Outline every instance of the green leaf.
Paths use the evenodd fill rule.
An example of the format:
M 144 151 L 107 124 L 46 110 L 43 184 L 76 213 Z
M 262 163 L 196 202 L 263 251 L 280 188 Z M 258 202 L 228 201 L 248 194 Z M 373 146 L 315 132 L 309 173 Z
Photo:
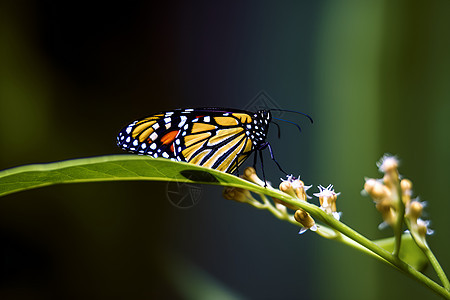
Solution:
M 418 270 L 424 270 L 428 262 L 427 258 L 423 252 L 417 245 L 409 233 L 407 233 L 402 235 L 402 241 L 399 256 L 399 258 Z M 394 250 L 395 242 L 394 236 L 389 238 L 373 241 L 378 245 L 391 253 Z
M 137 180 L 192 182 L 249 188 L 253 190 L 260 187 L 235 176 L 211 169 L 181 162 L 176 162 L 166 159 L 156 159 L 145 156 L 131 155 L 110 155 L 69 160 L 43 164 L 34 164 L 22 166 L 0 171 L 0 196 L 22 191 L 56 184 L 90 182 Z

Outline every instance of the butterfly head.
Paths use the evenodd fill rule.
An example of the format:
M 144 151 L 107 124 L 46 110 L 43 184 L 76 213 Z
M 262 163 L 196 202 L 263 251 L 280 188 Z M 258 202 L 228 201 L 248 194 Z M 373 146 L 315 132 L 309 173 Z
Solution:
M 258 110 L 256 114 L 258 117 L 262 122 L 263 123 L 267 125 L 271 122 L 272 118 L 272 116 L 270 110 Z
M 270 111 L 266 110 L 260 110 L 253 114 L 252 123 L 247 126 L 248 130 L 248 134 L 251 138 L 256 148 L 260 148 L 262 145 L 266 144 L 265 140 L 267 136 L 269 125 L 272 119 Z

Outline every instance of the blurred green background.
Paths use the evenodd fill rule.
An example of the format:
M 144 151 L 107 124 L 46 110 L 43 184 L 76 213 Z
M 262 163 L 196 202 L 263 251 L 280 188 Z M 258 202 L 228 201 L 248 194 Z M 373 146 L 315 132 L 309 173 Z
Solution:
M 333 184 L 341 194 L 337 207 L 343 212 L 342 221 L 373 239 L 391 236 L 390 230 L 380 231 L 376 227 L 381 221 L 370 200 L 360 195 L 365 176 L 378 177 L 375 162 L 386 152 L 398 155 L 401 161 L 401 173 L 413 180 L 416 194 L 428 202 L 427 215 L 436 233 L 428 240 L 444 269 L 449 270 L 450 204 L 445 194 L 449 180 L 450 152 L 450 1 L 360 1 L 212 2 L 204 1 L 180 2 L 133 1 L 114 4 L 71 1 L 7 1 L 0 2 L 0 170 L 24 164 L 116 153 L 115 136 L 122 126 L 136 118 L 160 111 L 181 107 L 221 106 L 243 108 L 263 89 L 280 108 L 302 111 L 311 115 L 316 122 L 313 126 L 294 115 L 282 115 L 303 125 L 301 135 L 288 124 L 282 124 L 281 140 L 272 132 L 269 138 L 280 164 L 309 184 Z M 308 233 L 300 237 L 293 226 L 279 222 L 267 214 L 241 204 L 223 200 L 219 187 L 205 187 L 199 204 L 187 210 L 177 209 L 167 201 L 165 183 L 128 182 L 57 186 L 10 195 L 0 199 L 0 299 L 77 299 L 96 298 L 147 299 L 156 297 L 170 299 L 199 299 L 196 292 L 208 299 L 207 288 L 194 280 L 199 273 L 236 297 L 257 299 L 438 299 L 433 293 L 400 273 L 348 248 Z M 266 159 L 267 178 L 276 184 L 282 174 Z

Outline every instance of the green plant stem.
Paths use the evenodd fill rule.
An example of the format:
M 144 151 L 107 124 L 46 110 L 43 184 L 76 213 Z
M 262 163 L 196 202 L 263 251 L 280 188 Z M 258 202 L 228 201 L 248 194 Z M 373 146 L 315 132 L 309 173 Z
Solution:
M 323 222 L 352 240 L 376 254 L 394 266 L 399 270 L 426 286 L 441 296 L 447 299 L 450 299 L 450 292 L 435 282 L 395 256 L 344 224 L 336 220 L 331 216 L 328 215 L 315 205 L 302 201 L 298 201 L 285 194 L 283 194 L 272 189 L 267 189 L 266 194 L 270 195 L 291 205 L 303 209 L 309 213 L 315 218 Z
M 425 238 L 421 238 L 417 232 L 414 228 L 413 230 L 411 221 L 406 217 L 405 222 L 414 240 L 418 246 L 424 253 L 427 258 L 435 271 L 444 287 L 448 291 L 450 291 L 450 283 L 445 273 L 429 246 L 426 242 Z
M 427 249 L 423 249 L 425 254 L 436 272 L 444 287 L 447 291 L 450 291 L 450 283 L 444 271 L 434 255 L 431 249 L 429 248 L 425 248 Z
M 394 229 L 395 245 L 393 253 L 394 256 L 398 257 L 400 250 L 403 231 L 405 209 L 405 205 L 403 201 L 401 188 L 400 183 L 400 181 L 398 181 L 396 186 L 397 194 L 397 199 L 398 197 L 396 208 L 397 217 L 396 222 L 393 229 Z

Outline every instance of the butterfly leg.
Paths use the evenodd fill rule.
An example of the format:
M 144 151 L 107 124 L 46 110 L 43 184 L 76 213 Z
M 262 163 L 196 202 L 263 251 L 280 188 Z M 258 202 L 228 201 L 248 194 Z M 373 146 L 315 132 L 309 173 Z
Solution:
M 268 143 L 264 146 L 268 147 L 271 158 L 276 164 L 281 172 L 282 172 L 286 175 L 288 175 L 288 173 L 284 171 L 276 160 L 273 153 L 272 149 L 270 145 L 270 143 L 266 142 Z
M 256 171 L 257 157 L 257 153 L 258 152 L 254 151 L 254 156 L 253 167 Z
M 263 159 L 262 150 L 259 150 L 259 152 L 261 163 L 262 173 L 263 175 L 264 187 L 267 187 L 267 185 L 264 169 Z M 255 155 L 256 157 L 256 152 Z

